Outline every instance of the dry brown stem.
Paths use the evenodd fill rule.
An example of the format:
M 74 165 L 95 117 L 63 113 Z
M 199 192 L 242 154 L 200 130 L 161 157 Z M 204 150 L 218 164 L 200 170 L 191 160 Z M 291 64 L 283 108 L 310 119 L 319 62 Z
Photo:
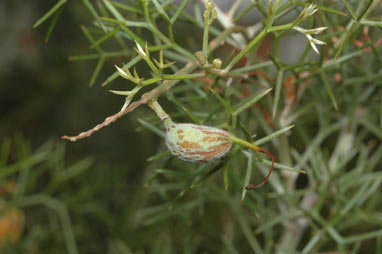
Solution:
M 142 95 L 139 100 L 132 103 L 123 111 L 114 114 L 108 117 L 101 123 L 97 125 L 91 129 L 81 133 L 75 136 L 63 136 L 60 138 L 74 142 L 80 139 L 91 136 L 95 132 L 106 126 L 107 126 L 126 114 L 133 111 L 141 105 L 146 104 L 150 101 L 157 98 L 165 92 L 169 90 L 172 86 L 176 85 L 180 80 L 166 80 L 161 85 L 154 89 Z M 190 62 L 183 68 L 175 74 L 187 74 L 193 71 L 196 67 L 196 62 Z
M 91 136 L 93 133 L 106 126 L 114 122 L 121 117 L 126 114 L 133 111 L 139 106 L 144 103 L 143 102 L 142 97 L 141 99 L 132 103 L 123 111 L 121 111 L 112 115 L 108 117 L 101 123 L 97 125 L 91 129 L 81 133 L 75 136 L 65 136 L 67 135 L 60 137 L 63 139 L 69 140 L 73 142 L 78 141 L 76 140 Z

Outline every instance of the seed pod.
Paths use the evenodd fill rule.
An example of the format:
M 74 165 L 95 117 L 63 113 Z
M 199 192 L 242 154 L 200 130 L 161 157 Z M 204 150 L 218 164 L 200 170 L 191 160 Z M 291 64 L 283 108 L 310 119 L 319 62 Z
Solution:
M 166 128 L 166 145 L 174 156 L 184 161 L 202 163 L 209 162 L 221 158 L 228 152 L 229 152 L 232 146 L 232 142 L 230 139 L 230 133 L 217 128 L 193 124 L 187 123 L 170 123 Z
M 149 102 L 149 106 L 155 111 L 158 116 L 163 122 L 166 128 L 166 143 L 168 148 L 175 157 L 184 161 L 198 163 L 206 163 L 221 158 L 229 152 L 233 143 L 237 143 L 243 145 L 256 151 L 268 155 L 272 160 L 272 165 L 266 177 L 260 184 L 256 185 L 250 184 L 244 188 L 249 190 L 258 188 L 265 184 L 270 176 L 274 165 L 274 159 L 273 155 L 263 150 L 259 147 L 242 139 L 241 139 L 226 131 L 217 128 L 189 123 L 174 123 L 166 112 L 162 108 L 156 100 L 154 100 Z

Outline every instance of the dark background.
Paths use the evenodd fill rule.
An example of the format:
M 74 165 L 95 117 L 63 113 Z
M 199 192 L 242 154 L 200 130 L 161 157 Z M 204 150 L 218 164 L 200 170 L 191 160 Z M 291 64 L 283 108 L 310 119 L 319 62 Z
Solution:
M 48 10 L 52 7 L 52 1 L 6 1 L 0 4 L 0 11 L 4 14 L 0 25 L 3 37 L 0 41 L 0 54 L 2 59 L 0 63 L 0 139 L 11 136 L 20 131 L 35 149 L 48 139 L 67 143 L 67 157 L 69 161 L 91 154 L 97 157 L 97 161 L 104 161 L 116 163 L 128 162 L 135 168 L 141 168 L 143 159 L 154 153 L 154 148 L 151 144 L 143 148 L 142 136 L 136 134 L 134 130 L 138 125 L 136 121 L 131 121 L 135 116 L 125 117 L 92 137 L 75 143 L 60 141 L 61 135 L 73 135 L 90 128 L 96 124 L 103 121 L 105 117 L 119 111 L 123 103 L 123 98 L 110 93 L 99 85 L 114 71 L 113 66 L 123 59 L 108 60 L 93 87 L 89 88 L 89 81 L 97 61 L 69 61 L 68 56 L 89 53 L 89 43 L 81 32 L 80 25 L 85 24 L 89 25 L 92 21 L 87 11 L 79 1 L 67 4 L 48 43 L 43 43 L 49 22 L 35 29 L 32 28 L 33 24 Z M 147 109 L 140 109 L 135 114 L 142 114 Z M 114 84 L 123 82 L 123 80 L 116 80 Z M 143 135 L 152 135 L 147 133 Z
M 79 249 L 88 253 L 106 253 L 109 240 L 131 236 L 135 229 L 131 229 L 131 207 L 136 191 L 142 188 L 142 181 L 147 158 L 155 154 L 159 138 L 147 130 L 136 132 L 139 123 L 135 119 L 143 116 L 151 110 L 143 107 L 97 133 L 92 137 L 73 143 L 59 139 L 63 135 L 75 135 L 103 121 L 106 117 L 119 111 L 124 102 L 124 98 L 110 93 L 107 88 L 101 87 L 101 83 L 114 71 L 114 65 L 127 60 L 119 58 L 106 61 L 104 67 L 94 85 L 90 89 L 89 82 L 97 61 L 68 61 L 69 56 L 90 53 L 89 44 L 80 28 L 80 24 L 91 25 L 92 20 L 81 1 L 71 1 L 67 4 L 48 43 L 44 41 L 50 20 L 33 30 L 33 24 L 52 7 L 54 1 L 37 0 L 33 1 L 10 1 L 0 1 L 0 30 L 2 35 L 0 39 L 0 144 L 9 139 L 13 142 L 8 164 L 16 163 L 20 160 L 15 139 L 20 140 L 20 136 L 29 149 L 31 154 L 49 141 L 55 144 L 52 154 L 64 150 L 60 160 L 63 170 L 86 158 L 91 161 L 83 172 L 73 180 L 52 185 L 54 171 L 51 160 L 33 167 L 24 196 L 46 194 L 62 202 L 67 206 L 76 237 L 76 241 Z M 22 242 L 8 249 L 9 253 L 67 253 L 60 223 L 57 212 L 41 203 L 36 205 L 22 208 L 25 219 Z M 118 79 L 112 85 L 128 86 L 124 80 Z M 6 196 L 5 200 L 12 202 L 11 196 Z M 10 181 L 18 179 L 10 177 Z

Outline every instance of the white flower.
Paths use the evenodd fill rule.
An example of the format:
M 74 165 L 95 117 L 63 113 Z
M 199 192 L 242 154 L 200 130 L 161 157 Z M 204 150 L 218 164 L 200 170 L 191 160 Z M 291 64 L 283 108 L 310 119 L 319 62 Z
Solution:
M 128 79 L 128 75 L 129 76 L 124 70 L 120 68 L 116 65 L 115 66 L 121 76 L 127 79 Z
M 294 29 L 302 33 L 307 34 L 318 34 L 325 30 L 326 29 L 328 28 L 326 27 L 320 27 L 312 29 L 305 29 L 297 26 L 292 29 Z
M 131 94 L 133 92 L 129 91 L 121 91 L 113 90 L 109 90 L 109 92 L 119 95 L 125 95 L 126 96 Z
M 328 27 L 320 27 L 312 29 L 305 29 L 297 26 L 293 28 L 306 36 L 313 50 L 318 54 L 319 54 L 319 52 L 315 44 L 319 45 L 323 45 L 326 44 L 326 43 L 317 39 L 315 39 L 310 35 L 313 34 L 318 34 L 325 30 Z
M 327 44 L 325 42 L 315 39 L 310 35 L 308 33 L 306 36 L 313 50 L 318 54 L 319 54 L 319 52 L 315 44 L 320 45 L 322 45 Z
M 305 7 L 301 13 L 301 15 L 303 19 L 314 14 L 316 12 L 317 12 L 318 9 L 314 8 L 317 6 L 315 4 L 311 4 L 307 7 Z
M 141 46 L 137 41 L 135 41 L 137 46 L 138 51 L 145 57 L 146 57 L 146 53 L 145 52 Z

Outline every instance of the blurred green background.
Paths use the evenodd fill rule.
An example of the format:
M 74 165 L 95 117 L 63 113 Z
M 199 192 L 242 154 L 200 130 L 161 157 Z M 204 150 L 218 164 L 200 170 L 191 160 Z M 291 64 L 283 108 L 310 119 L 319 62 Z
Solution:
M 9 158 L 3 165 L 26 161 L 21 170 L 31 170 L 26 186 L 25 195 L 43 193 L 64 201 L 67 206 L 78 236 L 84 236 L 76 240 L 83 253 L 106 253 L 109 240 L 127 235 L 128 226 L 130 206 L 134 199 L 133 193 L 142 187 L 142 177 L 146 164 L 145 160 L 155 153 L 159 138 L 147 131 L 138 133 L 133 130 L 139 125 L 134 119 L 148 111 L 146 108 L 139 109 L 129 117 L 125 117 L 91 138 L 75 143 L 61 141 L 60 136 L 67 134 L 76 134 L 104 120 L 106 116 L 119 111 L 124 99 L 112 94 L 99 85 L 114 69 L 114 64 L 120 64 L 121 59 L 106 62 L 105 66 L 93 87 L 89 88 L 89 81 L 97 61 L 74 62 L 67 60 L 69 56 L 90 51 L 88 42 L 81 31 L 80 24 L 88 24 L 93 21 L 81 1 L 73 1 L 66 6 L 48 43 L 43 43 L 49 22 L 36 29 L 32 28 L 34 23 L 48 10 L 52 7 L 53 2 L 44 0 L 30 1 L 17 1 L 7 0 L 0 3 L 0 77 L 0 142 L 3 154 L 9 146 Z M 56 211 L 47 207 L 44 197 L 35 204 L 22 209 L 25 216 L 24 238 L 22 243 L 9 248 L 9 253 L 67 253 L 61 223 Z M 76 178 L 66 181 L 53 180 L 52 171 L 64 169 L 74 165 Z M 43 151 L 42 161 L 28 164 L 28 159 L 37 151 Z M 11 187 L 10 193 L 1 195 L 2 201 L 11 199 L 10 195 L 17 195 Z M 6 181 L 13 182 L 18 178 L 10 176 Z M 2 192 L 9 185 L 2 182 Z

